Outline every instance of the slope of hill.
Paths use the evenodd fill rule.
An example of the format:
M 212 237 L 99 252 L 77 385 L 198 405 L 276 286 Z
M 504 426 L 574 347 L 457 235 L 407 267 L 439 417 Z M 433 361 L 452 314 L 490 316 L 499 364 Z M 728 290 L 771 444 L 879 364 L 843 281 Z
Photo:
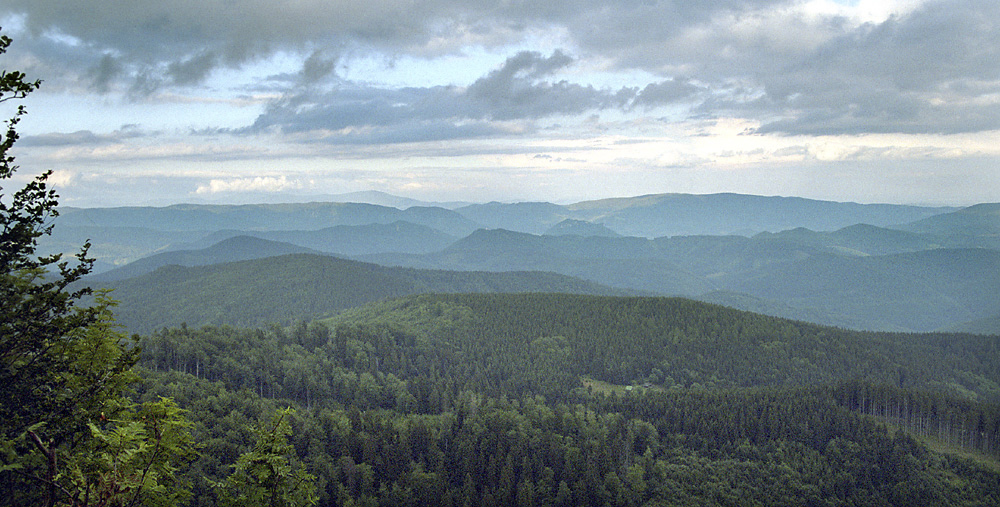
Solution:
M 376 255 L 361 258 L 382 264 L 434 269 L 503 271 L 549 271 L 585 279 L 608 286 L 668 294 L 693 295 L 712 290 L 715 286 L 698 275 L 694 275 L 662 256 L 650 241 L 643 238 L 564 235 L 566 236 L 541 236 L 501 229 L 491 230 L 480 230 L 456 242 L 440 252 L 424 255 Z
M 621 236 L 605 226 L 581 220 L 569 219 L 565 219 L 545 231 L 544 235 L 567 235 L 590 236 L 600 236 L 616 237 Z
M 469 205 L 456 209 L 458 213 L 488 229 L 503 229 L 534 234 L 541 234 L 553 226 L 571 215 L 565 207 L 547 202 L 527 202 L 509 203 L 489 202 L 491 203 Z
M 197 241 L 187 244 L 177 243 L 170 249 L 195 249 L 207 247 L 223 239 L 235 236 L 251 236 L 267 240 L 288 243 L 320 252 L 330 253 L 345 256 L 355 256 L 386 252 L 399 253 L 429 253 L 441 250 L 458 239 L 430 227 L 403 221 L 399 221 L 388 224 L 342 225 L 315 230 L 247 231 L 222 230 L 205 236 Z
M 875 318 L 863 318 L 852 316 L 848 316 L 831 311 L 823 311 L 812 308 L 799 308 L 780 301 L 766 299 L 745 293 L 723 290 L 718 290 L 695 296 L 693 299 L 734 309 L 775 317 L 806 322 L 845 329 L 894 331 L 905 332 L 906 329 L 888 321 Z
M 935 235 L 923 234 L 863 224 L 856 224 L 830 232 L 818 232 L 803 228 L 799 228 L 773 233 L 764 232 L 754 238 L 793 243 L 825 248 L 848 255 L 883 255 L 924 250 L 952 246 L 947 239 Z
M 165 266 L 172 265 L 192 267 L 263 258 L 296 253 L 320 253 L 313 250 L 292 244 L 267 240 L 251 236 L 233 236 L 200 250 L 180 250 L 166 252 L 149 256 L 115 269 L 88 277 L 87 283 L 96 284 L 125 279 L 147 274 Z
M 656 385 L 690 387 L 696 382 L 705 387 L 827 384 L 859 379 L 911 388 L 976 392 L 975 396 L 1000 401 L 1000 365 L 996 337 L 957 335 L 909 335 L 848 331 L 764 316 L 686 299 L 546 294 L 456 294 L 415 296 L 378 303 L 350 311 L 331 319 L 330 323 L 388 325 L 418 337 L 426 349 L 468 354 L 502 384 L 527 381 L 523 375 L 539 375 L 574 379 L 582 375 L 614 384 L 651 382 Z M 524 372 L 516 365 L 529 360 L 545 339 L 544 347 L 556 347 L 545 372 Z M 544 381 L 531 376 L 537 384 L 531 390 L 555 397 L 567 385 L 546 386 Z
M 121 302 L 115 312 L 118 320 L 130 332 L 145 333 L 167 326 L 221 324 L 251 326 L 311 319 L 386 298 L 426 292 L 549 292 L 621 294 L 626 292 L 552 273 L 528 272 L 499 273 L 431 271 L 402 268 L 391 268 L 320 255 L 294 254 L 239 262 L 191 267 L 171 265 L 134 278 L 96 283 L 94 287 L 114 289 L 112 296 Z
M 1000 336 L 1000 314 L 989 317 L 947 326 L 939 330 L 942 332 L 965 333 L 979 334 Z
M 46 254 L 62 253 L 67 254 L 78 252 L 81 246 L 88 241 L 92 244 L 88 254 L 97 260 L 95 273 L 119 267 L 138 259 L 161 252 L 171 244 L 188 241 L 212 231 L 167 231 L 138 227 L 91 225 L 74 226 L 62 224 L 60 215 L 58 226 L 53 229 L 52 235 L 39 238 L 39 253 Z
M 903 229 L 912 231 L 941 234 L 988 235 L 1000 235 L 1000 203 L 984 203 L 964 208 L 948 213 L 939 214 L 906 224 Z
M 1000 252 L 982 249 L 938 249 L 926 251 L 884 256 L 855 258 L 826 255 L 814 255 L 797 262 L 778 265 L 772 269 L 759 271 L 753 275 L 733 275 L 717 281 L 731 290 L 782 302 L 798 308 L 809 308 L 843 315 L 865 322 L 887 321 L 899 329 L 914 331 L 930 331 L 953 323 L 982 318 L 1000 313 L 1000 301 L 994 296 L 1000 284 Z

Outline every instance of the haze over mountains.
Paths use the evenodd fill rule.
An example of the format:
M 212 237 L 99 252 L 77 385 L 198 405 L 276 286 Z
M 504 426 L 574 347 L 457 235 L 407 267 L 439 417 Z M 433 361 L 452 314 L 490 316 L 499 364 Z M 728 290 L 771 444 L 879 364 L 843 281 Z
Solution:
M 781 317 L 867 330 L 928 331 L 944 328 L 994 333 L 1000 306 L 995 294 L 1000 286 L 1000 204 L 983 204 L 965 208 L 876 205 L 732 194 L 699 195 L 663 194 L 561 205 L 551 203 L 473 204 L 451 208 L 424 204 L 402 208 L 365 203 L 321 202 L 299 204 L 219 205 L 178 205 L 161 208 L 64 208 L 53 236 L 43 246 L 50 251 L 68 251 L 90 237 L 101 273 L 93 278 L 95 285 L 117 288 L 125 323 L 133 305 L 152 304 L 150 296 L 139 298 L 133 294 L 170 294 L 178 307 L 196 308 L 177 299 L 198 300 L 200 291 L 212 291 L 220 304 L 247 304 L 245 295 L 224 303 L 228 294 L 252 293 L 250 281 L 234 273 L 280 271 L 285 279 L 324 280 L 326 292 L 340 282 L 321 274 L 331 260 L 299 262 L 304 258 L 334 255 L 359 260 L 349 270 L 371 273 L 379 265 L 459 272 L 550 272 L 579 280 L 565 286 L 584 292 L 680 295 Z M 344 309 L 340 304 L 323 306 L 314 290 L 295 290 L 310 311 L 285 317 L 313 318 Z M 480 291 L 554 291 L 551 277 L 545 283 L 528 283 L 528 278 L 480 286 Z M 224 310 L 209 318 L 178 313 L 174 319 L 193 319 L 189 324 L 227 323 Z M 450 292 L 474 282 L 463 280 L 452 286 L 413 286 L 406 294 L 423 289 Z M 281 269 L 282 263 L 264 259 L 296 253 L 298 270 Z M 383 283 L 361 276 L 351 283 Z M 184 285 L 184 291 L 171 292 L 174 283 Z M 181 321 L 165 319 L 162 325 L 179 325 Z M 377 293 L 373 299 L 402 294 Z M 453 281 L 469 275 L 452 274 Z
M 137 337 L 145 381 L 136 391 L 144 398 L 170 397 L 186 410 L 205 452 L 182 473 L 193 484 L 215 484 L 230 470 L 218 456 L 236 456 L 247 440 L 232 422 L 259 419 L 265 406 L 294 407 L 296 455 L 317 480 L 322 505 L 458 505 L 561 505 L 733 505 L 737 504 L 924 505 L 996 505 L 1000 482 L 1000 387 L 997 356 L 1000 334 L 998 205 L 983 204 L 963 209 L 875 206 L 725 195 L 717 196 L 653 196 L 565 206 L 550 203 L 482 204 L 456 208 L 333 203 L 70 210 L 72 234 L 101 232 L 95 247 L 108 269 L 84 280 L 93 287 L 113 289 L 115 321 Z M 200 487 L 190 505 L 211 503 L 211 489 Z

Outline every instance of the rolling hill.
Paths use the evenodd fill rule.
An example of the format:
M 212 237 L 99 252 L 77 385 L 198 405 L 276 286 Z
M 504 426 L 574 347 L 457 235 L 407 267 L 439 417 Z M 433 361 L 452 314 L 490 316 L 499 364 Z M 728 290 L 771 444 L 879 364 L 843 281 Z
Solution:
M 321 255 L 292 254 L 252 260 L 191 267 L 168 265 L 146 274 L 128 279 L 95 282 L 92 287 L 113 289 L 112 297 L 121 302 L 115 311 L 117 320 L 130 332 L 146 333 L 168 326 L 177 326 L 183 323 L 193 326 L 209 325 L 259 326 L 269 323 L 286 323 L 296 320 L 309 320 L 374 301 L 411 294 L 434 292 L 551 292 L 613 294 L 630 293 L 552 273 L 528 272 L 493 273 L 392 268 Z
M 860 329 L 903 331 L 929 331 L 956 323 L 996 315 L 1000 310 L 995 294 L 1000 284 L 1000 251 L 984 249 L 919 248 L 933 241 L 919 235 L 869 226 L 854 226 L 827 234 L 801 229 L 754 236 L 685 236 L 648 239 L 628 237 L 539 236 L 502 230 L 478 231 L 437 253 L 422 255 L 379 255 L 365 258 L 375 262 L 424 268 L 501 271 L 530 270 L 552 271 L 613 287 L 692 297 L 718 292 L 722 294 L 741 293 L 757 302 L 755 308 L 767 308 L 771 314 Z
M 988 237 L 995 238 L 1000 237 L 1000 203 L 983 203 L 947 213 L 939 214 L 906 224 L 903 229 L 911 231 L 944 235 L 954 235 Z
M 164 266 L 201 266 L 256 259 L 296 253 L 319 253 L 307 248 L 287 243 L 271 241 L 250 236 L 233 236 L 203 249 L 195 250 L 182 250 L 165 252 L 140 259 L 124 266 L 88 277 L 87 282 L 93 284 L 126 279 L 150 273 Z
M 980 334 L 1000 336 L 1000 314 L 989 317 L 943 327 L 942 331 L 950 332 Z
M 457 238 L 427 226 L 419 225 L 404 221 L 398 221 L 387 224 L 377 223 L 362 225 L 341 225 L 315 230 L 247 231 L 224 230 L 210 234 L 191 244 L 178 244 L 172 248 L 203 248 L 226 238 L 234 236 L 250 236 L 273 241 L 289 243 L 320 252 L 329 253 L 345 256 L 354 256 L 386 252 L 405 253 L 428 253 L 438 251 L 453 243 Z
M 990 293 L 996 289 L 996 252 L 1000 250 L 998 204 L 984 204 L 962 209 L 827 202 L 804 199 L 726 194 L 703 195 L 661 194 L 560 205 L 549 203 L 493 203 L 461 206 L 454 210 L 431 206 L 415 206 L 405 209 L 358 203 L 265 204 L 236 206 L 186 205 L 152 208 L 67 209 L 60 218 L 60 227 L 42 251 L 75 251 L 71 246 L 92 237 L 100 271 L 151 255 L 150 259 L 107 276 L 122 279 L 168 264 L 208 264 L 297 252 L 324 252 L 391 266 L 460 271 L 548 271 L 619 289 L 727 301 L 786 317 L 805 318 L 826 324 L 873 330 L 925 331 L 990 317 L 1000 311 Z M 250 236 L 289 244 L 272 252 L 267 246 L 241 256 L 238 251 L 256 248 L 232 245 L 213 252 L 193 252 L 235 236 Z
M 645 382 L 664 387 L 691 388 L 695 382 L 707 387 L 818 385 L 861 380 L 917 389 L 969 393 L 978 399 L 1000 400 L 1000 370 L 996 361 L 998 338 L 962 335 L 876 333 L 849 331 L 760 315 L 681 298 L 645 297 L 618 297 L 554 294 L 434 294 L 412 296 L 371 304 L 328 319 L 328 324 L 385 325 L 417 338 L 417 346 L 439 354 L 472 354 L 468 361 L 492 363 L 484 366 L 500 385 L 521 381 L 538 382 L 533 391 L 548 396 L 561 396 L 550 388 L 568 390 L 580 375 L 614 384 L 641 384 Z M 541 359 L 553 361 L 543 372 L 525 372 L 509 366 Z M 550 386 L 533 374 L 570 383 Z
M 216 481 L 230 471 L 217 456 L 238 455 L 230 449 L 245 438 L 237 425 L 275 407 L 299 407 L 291 416 L 300 458 L 321 480 L 322 504 L 421 505 L 995 505 L 1000 497 L 997 451 L 1000 447 L 1000 374 L 996 337 L 946 334 L 923 335 L 855 332 L 762 316 L 684 299 L 523 293 L 519 294 L 425 294 L 372 303 L 319 323 L 299 323 L 288 328 L 238 329 L 223 327 L 164 329 L 142 339 L 143 364 L 153 380 L 142 388 L 144 400 L 173 395 L 199 427 L 206 450 L 185 477 Z M 198 499 L 210 502 L 210 493 L 202 490 Z

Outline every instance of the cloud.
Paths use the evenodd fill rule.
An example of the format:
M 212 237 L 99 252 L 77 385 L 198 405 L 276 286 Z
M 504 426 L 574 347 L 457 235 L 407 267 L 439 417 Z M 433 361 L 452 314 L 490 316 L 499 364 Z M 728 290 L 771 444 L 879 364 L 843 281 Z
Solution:
M 306 83 L 312 83 L 317 82 L 333 74 L 338 59 L 328 57 L 320 51 L 315 51 L 304 61 L 300 75 L 302 80 Z
M 183 85 L 199 83 L 207 77 L 217 64 L 217 57 L 212 51 L 208 51 L 189 58 L 183 61 L 176 61 L 169 64 L 167 73 L 172 79 L 174 83 Z
M 329 92 L 305 91 L 285 96 L 269 104 L 264 112 L 243 133 L 278 131 L 287 134 L 320 131 L 321 135 L 303 137 L 312 140 L 345 143 L 409 142 L 496 136 L 520 135 L 533 130 L 530 121 L 552 116 L 581 114 L 589 111 L 623 106 L 635 97 L 635 89 L 608 90 L 548 79 L 574 62 L 573 58 L 558 51 L 547 57 L 535 52 L 521 52 L 507 59 L 503 65 L 466 87 L 444 86 L 393 89 L 379 88 L 347 83 Z
M 955 2 L 929 2 L 903 16 L 892 17 L 880 23 L 864 25 L 832 39 L 799 57 L 794 65 L 788 65 L 779 73 L 754 76 L 764 90 L 762 104 L 752 104 L 775 117 L 760 129 L 760 133 L 849 134 L 880 132 L 911 133 L 946 133 L 986 131 L 1000 128 L 1000 101 L 996 98 L 1000 92 L 1000 35 L 991 21 L 1000 18 L 1000 4 L 989 1 L 959 1 Z
M 292 133 L 315 129 L 381 132 L 370 139 L 402 139 L 424 127 L 445 135 L 449 122 L 455 136 L 478 136 L 490 129 L 475 122 L 516 122 L 613 109 L 631 113 L 673 104 L 689 104 L 692 116 L 745 118 L 761 123 L 758 133 L 819 135 L 876 132 L 919 133 L 975 132 L 1000 128 L 1000 32 L 993 21 L 1000 18 L 1000 4 L 994 0 L 919 0 L 879 4 L 893 7 L 873 14 L 860 5 L 794 0 L 712 0 L 693 2 L 674 0 L 555 0 L 548 2 L 474 0 L 352 1 L 305 0 L 279 5 L 263 0 L 208 0 L 195 6 L 182 0 L 119 2 L 47 0 L 8 0 L 0 13 L 17 16 L 29 37 L 25 49 L 58 87 L 86 86 L 101 93 L 122 93 L 134 100 L 155 100 L 155 95 L 204 84 L 221 70 L 242 71 L 270 58 L 294 58 L 301 66 L 268 83 L 285 96 L 266 109 L 250 130 L 274 129 Z M 401 89 L 341 81 L 336 66 L 350 58 L 409 56 L 430 59 L 444 53 L 462 53 L 470 48 L 511 55 L 501 66 L 466 86 L 446 86 Z M 645 82 L 599 89 L 574 72 L 581 59 L 591 68 L 650 76 Z M 519 51 L 539 40 L 547 41 L 546 53 Z
M 290 179 L 283 175 L 281 176 L 262 176 L 241 178 L 219 179 L 211 179 L 207 185 L 201 185 L 196 188 L 196 194 L 236 193 L 249 192 L 262 192 L 273 193 L 304 188 L 304 183 Z
M 465 110 L 458 113 L 466 117 L 480 119 L 491 118 L 501 120 L 536 118 L 559 114 L 579 114 L 594 109 L 602 109 L 616 104 L 615 94 L 564 81 L 552 82 L 541 80 L 573 63 L 573 59 L 558 50 L 549 57 L 543 57 L 540 53 L 524 51 L 507 59 L 502 67 L 477 80 L 458 96 L 465 105 Z
M 111 88 L 112 83 L 122 74 L 124 69 L 120 62 L 110 54 L 104 54 L 100 59 L 96 65 L 89 69 L 84 75 L 91 80 L 93 89 L 101 93 L 107 93 Z
M 82 130 L 70 133 L 53 133 L 25 136 L 18 140 L 18 146 L 33 147 L 92 146 L 119 143 L 129 139 L 133 139 L 148 136 L 134 125 L 124 125 L 120 129 L 108 134 L 97 134 L 88 130 Z
M 703 92 L 708 91 L 703 87 L 697 86 L 689 80 L 683 79 L 672 79 L 654 83 L 652 83 L 643 88 L 636 96 L 633 104 L 649 107 L 683 101 L 694 100 Z
M 72 185 L 76 179 L 76 175 L 72 171 L 62 170 L 55 170 L 48 176 L 48 182 L 57 187 L 66 187 Z

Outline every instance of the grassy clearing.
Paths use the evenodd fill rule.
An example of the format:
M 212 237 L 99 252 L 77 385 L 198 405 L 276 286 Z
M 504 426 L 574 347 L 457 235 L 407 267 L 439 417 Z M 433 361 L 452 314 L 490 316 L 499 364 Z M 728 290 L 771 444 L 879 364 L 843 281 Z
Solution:
M 654 391 L 665 391 L 661 386 L 654 386 L 646 387 L 634 385 L 626 385 L 614 384 L 584 376 L 586 377 L 581 377 L 582 389 L 586 392 L 590 392 L 595 394 L 600 393 L 607 395 L 614 393 L 620 396 L 629 392 Z

